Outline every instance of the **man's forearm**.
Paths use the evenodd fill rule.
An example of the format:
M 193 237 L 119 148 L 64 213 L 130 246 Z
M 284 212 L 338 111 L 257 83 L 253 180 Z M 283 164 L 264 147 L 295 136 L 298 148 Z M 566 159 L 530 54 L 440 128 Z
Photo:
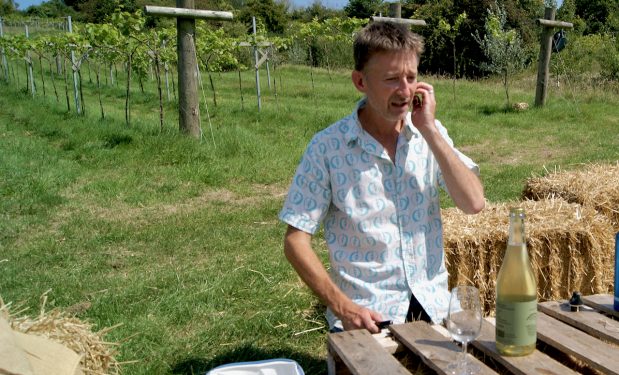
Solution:
M 483 209 L 485 205 L 484 191 L 481 182 L 475 173 L 468 168 L 457 156 L 451 147 L 436 129 L 433 133 L 424 137 L 428 143 L 439 165 L 448 191 L 457 207 L 466 213 L 471 214 L 477 213 Z
M 331 279 L 324 266 L 311 247 L 311 235 L 289 226 L 285 239 L 284 249 L 286 257 L 303 281 L 331 310 L 342 322 L 344 329 L 352 329 L 365 328 L 374 334 L 380 330 L 375 323 L 382 320 L 381 314 L 358 305 L 342 292 Z
M 334 284 L 324 266 L 314 251 L 311 246 L 311 236 L 304 232 L 289 228 L 285 240 L 284 249 L 286 257 L 297 273 L 309 288 L 329 307 L 338 315 L 344 309 L 343 305 L 350 301 L 338 287 Z

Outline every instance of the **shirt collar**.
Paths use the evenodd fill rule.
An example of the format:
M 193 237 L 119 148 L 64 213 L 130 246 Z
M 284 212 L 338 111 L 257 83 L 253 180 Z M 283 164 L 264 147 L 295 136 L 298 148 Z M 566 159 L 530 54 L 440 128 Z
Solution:
M 349 117 L 349 125 L 347 130 L 345 133 L 345 139 L 347 144 L 351 144 L 353 142 L 357 142 L 360 136 L 362 131 L 362 127 L 359 119 L 358 114 L 359 109 L 366 105 L 367 101 L 367 97 L 365 97 L 358 101 L 355 108 Z M 411 118 L 411 114 L 409 111 L 404 121 L 403 134 L 408 142 L 413 138 L 418 138 L 420 135 L 419 131 L 415 128 L 412 122 Z

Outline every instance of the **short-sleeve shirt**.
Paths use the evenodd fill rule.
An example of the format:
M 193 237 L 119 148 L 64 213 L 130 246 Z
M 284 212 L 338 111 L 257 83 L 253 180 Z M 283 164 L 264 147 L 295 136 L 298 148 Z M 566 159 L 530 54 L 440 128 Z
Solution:
M 449 300 L 448 275 L 445 267 L 439 197 L 439 187 L 445 185 L 437 162 L 421 133 L 413 126 L 409 112 L 398 140 L 394 163 L 383 146 L 363 129 L 358 118 L 358 109 L 366 103 L 362 100 L 351 114 L 316 134 L 309 144 L 297 169 L 279 217 L 283 222 L 313 235 L 324 222 L 324 235 L 329 251 L 331 278 L 340 289 L 357 304 L 379 312 L 387 319 L 400 323 L 404 322 L 412 292 L 435 323 L 440 323 L 446 315 Z M 470 169 L 479 174 L 478 166 L 469 158 L 454 148 L 445 128 L 436 120 L 437 128 L 459 158 Z M 339 320 L 328 308 L 327 317 L 330 327 L 342 327 Z

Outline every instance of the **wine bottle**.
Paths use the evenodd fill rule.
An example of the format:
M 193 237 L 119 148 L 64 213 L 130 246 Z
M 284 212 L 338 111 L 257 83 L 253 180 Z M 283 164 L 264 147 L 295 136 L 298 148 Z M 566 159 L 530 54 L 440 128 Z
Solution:
M 619 312 L 619 232 L 617 232 L 615 236 L 615 268 L 614 289 L 614 310 Z
M 524 224 L 525 214 L 522 208 L 510 208 L 509 238 L 506 251 L 497 277 L 496 296 L 496 348 L 502 355 L 511 356 L 523 356 L 531 353 L 536 348 L 537 304 L 537 289 L 536 280 L 531 267 L 527 250 Z

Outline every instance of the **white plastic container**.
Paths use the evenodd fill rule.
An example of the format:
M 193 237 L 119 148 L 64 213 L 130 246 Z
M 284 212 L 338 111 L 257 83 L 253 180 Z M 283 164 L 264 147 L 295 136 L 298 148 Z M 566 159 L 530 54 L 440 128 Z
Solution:
M 261 361 L 232 363 L 220 366 L 209 371 L 206 375 L 304 375 L 304 372 L 298 363 L 292 360 L 286 359 L 273 359 Z

